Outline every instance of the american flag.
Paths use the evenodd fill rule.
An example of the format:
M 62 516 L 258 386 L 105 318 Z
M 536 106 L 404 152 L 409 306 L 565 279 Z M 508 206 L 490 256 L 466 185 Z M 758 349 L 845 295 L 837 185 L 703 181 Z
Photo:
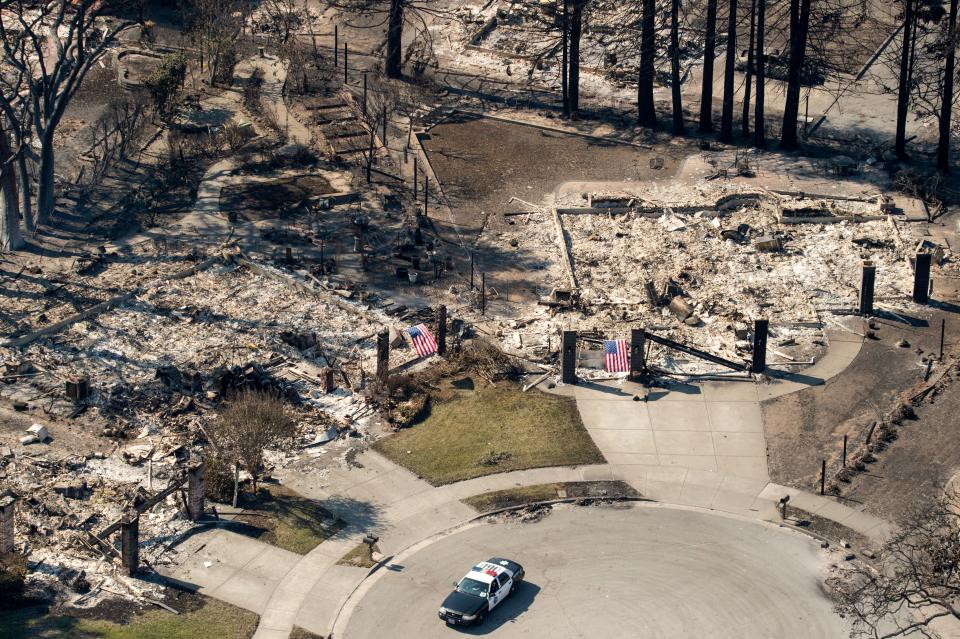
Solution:
M 408 328 L 406 331 L 412 339 L 416 351 L 420 357 L 425 357 L 437 351 L 437 344 L 435 338 L 426 325 L 421 324 Z
M 614 340 L 604 340 L 603 345 L 605 360 L 605 370 L 609 372 L 629 372 L 629 361 L 627 340 L 621 339 L 616 339 Z

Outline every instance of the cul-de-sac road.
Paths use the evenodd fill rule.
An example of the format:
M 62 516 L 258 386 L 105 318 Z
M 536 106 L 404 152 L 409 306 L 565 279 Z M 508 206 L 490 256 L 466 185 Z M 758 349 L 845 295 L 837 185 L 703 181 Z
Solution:
M 365 583 L 344 610 L 338 625 L 347 639 L 360 639 L 381 636 L 429 638 L 492 634 L 498 637 L 604 638 L 674 638 L 678 637 L 810 639 L 846 637 L 847 630 L 821 589 L 828 556 L 814 539 L 770 524 L 686 509 L 641 504 L 618 507 L 557 509 L 539 523 L 485 524 L 471 526 L 398 558 Z M 474 562 L 498 555 L 514 559 L 526 566 L 526 582 L 477 628 L 447 628 L 437 617 L 437 609 L 452 585 Z

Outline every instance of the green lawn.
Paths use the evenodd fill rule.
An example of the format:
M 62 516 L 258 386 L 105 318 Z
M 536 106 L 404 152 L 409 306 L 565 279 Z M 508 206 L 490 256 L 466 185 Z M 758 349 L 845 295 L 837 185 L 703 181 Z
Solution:
M 212 599 L 204 599 L 204 604 L 199 608 L 176 615 L 160 608 L 147 607 L 142 613 L 133 615 L 126 623 L 61 614 L 48 614 L 43 607 L 33 607 L 0 614 L 0 639 L 224 639 L 245 639 L 252 636 L 258 624 L 258 615 Z
M 435 486 L 491 474 L 531 468 L 603 463 L 604 459 L 583 427 L 574 401 L 533 390 L 523 393 L 518 385 L 500 382 L 495 387 L 489 386 L 473 391 L 457 391 L 455 399 L 432 406 L 429 415 L 420 423 L 384 438 L 374 444 L 374 448 L 392 460 L 408 468 Z
M 242 504 L 246 509 L 237 519 L 250 525 L 249 534 L 267 543 L 298 554 L 305 554 L 339 530 L 342 526 L 342 522 L 334 519 L 331 513 L 323 508 L 318 502 L 308 499 L 281 485 L 266 485 L 259 488 L 256 498 L 246 494 Z

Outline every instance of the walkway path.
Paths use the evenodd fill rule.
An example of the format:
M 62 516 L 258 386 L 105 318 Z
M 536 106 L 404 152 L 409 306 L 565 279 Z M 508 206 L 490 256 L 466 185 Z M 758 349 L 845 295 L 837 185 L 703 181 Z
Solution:
M 287 136 L 288 143 L 292 145 L 309 145 L 312 138 L 306 126 L 290 114 L 283 95 L 283 91 L 287 75 L 287 67 L 282 60 L 274 56 L 266 54 L 262 57 L 256 56 L 247 59 L 238 64 L 235 73 L 235 84 L 242 86 L 250 77 L 255 70 L 262 72 L 263 82 L 261 86 L 260 107 L 270 112 L 276 123 Z

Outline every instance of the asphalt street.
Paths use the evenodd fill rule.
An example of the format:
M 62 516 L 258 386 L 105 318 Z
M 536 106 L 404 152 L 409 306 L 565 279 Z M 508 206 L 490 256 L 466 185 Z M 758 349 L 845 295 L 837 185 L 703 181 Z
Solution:
M 354 639 L 382 636 L 387 628 L 391 637 L 426 639 L 462 635 L 569 638 L 686 637 L 807 639 L 844 637 L 848 631 L 821 590 L 828 557 L 817 542 L 803 535 L 769 525 L 692 510 L 637 505 L 625 507 L 572 507 L 555 511 L 537 524 L 483 524 L 445 537 L 377 574 L 371 588 L 352 606 L 343 637 Z M 518 560 L 526 568 L 526 582 L 478 628 L 449 628 L 437 618 L 437 609 L 452 585 L 474 562 L 496 555 Z

